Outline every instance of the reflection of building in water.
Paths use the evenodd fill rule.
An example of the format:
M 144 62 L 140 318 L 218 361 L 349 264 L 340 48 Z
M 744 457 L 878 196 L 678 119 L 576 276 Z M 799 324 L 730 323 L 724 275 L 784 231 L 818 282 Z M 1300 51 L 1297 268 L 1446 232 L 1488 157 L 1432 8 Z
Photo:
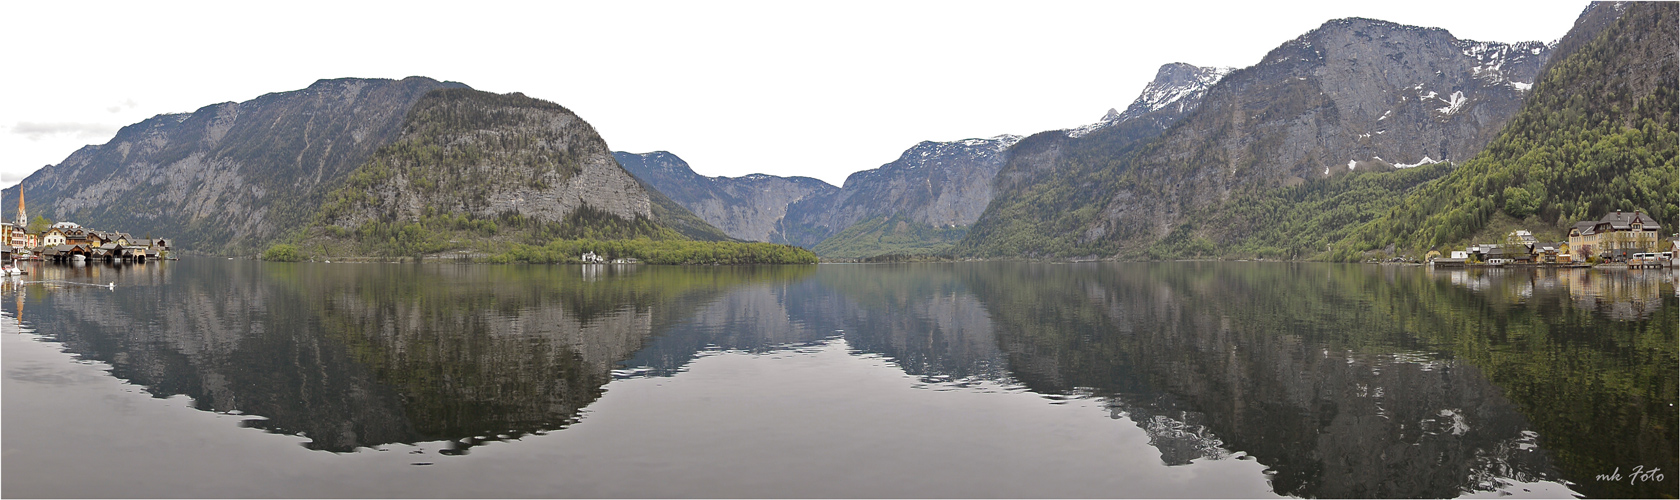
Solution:
M 10 296 L 13 300 L 13 304 L 9 311 L 16 324 L 20 325 L 26 320 L 23 311 L 24 303 L 28 288 L 22 279 L 4 279 L 0 281 L 0 298 Z M 18 329 L 13 329 L 9 332 L 16 333 Z
M 1568 288 L 1570 297 L 1578 308 L 1602 312 L 1613 319 L 1626 321 L 1646 318 L 1660 309 L 1665 298 L 1672 297 L 1674 288 L 1673 276 L 1670 272 L 1655 270 L 1622 270 L 1576 269 L 1564 276 L 1562 280 Z
M 1451 284 L 1475 292 L 1496 302 L 1521 303 L 1541 295 L 1566 295 L 1576 308 L 1598 311 L 1616 320 L 1645 319 L 1661 307 L 1664 296 L 1671 296 L 1675 287 L 1674 273 L 1664 270 L 1589 269 L 1580 268 L 1488 269 L 1430 269 L 1426 273 L 1439 279 L 1443 274 Z

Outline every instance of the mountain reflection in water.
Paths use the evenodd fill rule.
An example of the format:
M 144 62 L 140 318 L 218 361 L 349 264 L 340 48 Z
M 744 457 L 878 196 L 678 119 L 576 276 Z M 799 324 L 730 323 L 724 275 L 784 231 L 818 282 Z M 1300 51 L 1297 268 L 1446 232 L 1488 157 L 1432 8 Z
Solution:
M 123 293 L 68 294 L 37 285 L 11 286 L 5 309 L 83 358 L 110 363 L 112 374 L 161 397 L 187 394 L 201 410 L 250 415 L 247 426 L 307 437 L 311 449 L 342 452 L 394 443 L 447 441 L 446 454 L 465 454 L 473 445 L 567 428 L 619 377 L 679 377 L 697 356 L 718 351 L 764 353 L 841 339 L 855 354 L 885 357 L 929 388 L 944 390 L 1030 390 L 1056 402 L 1078 397 L 1102 400 L 1112 417 L 1143 429 L 1166 467 L 1211 460 L 1252 459 L 1265 466 L 1277 494 L 1316 497 L 1448 497 L 1521 483 L 1562 482 L 1588 496 L 1674 496 L 1674 479 L 1636 484 L 1596 481 L 1594 475 L 1637 465 L 1675 470 L 1676 308 L 1672 273 L 1581 270 L 1430 270 L 1406 267 L 1245 263 L 1059 264 L 1008 263 L 749 267 L 399 265 L 329 265 L 186 261 L 119 268 L 41 266 L 45 278 L 116 282 Z

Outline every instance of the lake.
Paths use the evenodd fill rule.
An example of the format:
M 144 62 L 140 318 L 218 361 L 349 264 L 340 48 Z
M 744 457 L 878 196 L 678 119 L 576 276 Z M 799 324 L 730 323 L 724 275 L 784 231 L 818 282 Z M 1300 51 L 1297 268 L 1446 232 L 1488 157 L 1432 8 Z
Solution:
M 1672 271 L 1433 269 L 1423 267 L 1272 263 L 983 263 L 712 267 L 423 264 L 291 264 L 193 259 L 128 266 L 34 265 L 32 275 L 3 284 L 3 495 L 7 497 L 1198 497 L 1676 496 L 1679 305 Z

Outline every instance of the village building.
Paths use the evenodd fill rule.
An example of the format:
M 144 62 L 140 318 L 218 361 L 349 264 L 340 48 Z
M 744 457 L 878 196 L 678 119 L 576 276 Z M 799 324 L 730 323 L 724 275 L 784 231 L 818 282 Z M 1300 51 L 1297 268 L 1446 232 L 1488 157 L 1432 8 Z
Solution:
M 77 243 L 73 244 L 65 244 L 45 248 L 42 255 L 46 259 L 59 262 L 63 262 L 73 260 L 78 255 L 86 258 L 91 257 L 93 253 L 90 247 L 84 243 Z
M 1536 262 L 1551 264 L 1560 263 L 1568 263 L 1567 260 L 1560 262 L 1559 255 L 1568 255 L 1563 250 L 1566 244 L 1562 242 L 1544 242 L 1531 245 L 1532 251 L 1536 256 Z
M 1537 241 L 1537 240 L 1530 231 L 1519 229 L 1507 236 L 1507 242 L 1511 243 L 1528 245 L 1533 246 Z
M 78 226 L 64 229 L 65 245 L 77 245 L 88 246 L 89 242 L 88 232 Z
M 55 226 L 42 235 L 40 239 L 39 246 L 50 247 L 66 244 L 68 240 L 63 229 Z
M 1657 249 L 1660 238 L 1660 223 L 1646 214 L 1636 211 L 1631 212 L 1618 211 L 1607 214 L 1599 220 L 1578 222 L 1570 229 L 1568 246 L 1577 258 L 1592 256 L 1609 259 L 1624 259 L 1635 253 L 1653 252 Z

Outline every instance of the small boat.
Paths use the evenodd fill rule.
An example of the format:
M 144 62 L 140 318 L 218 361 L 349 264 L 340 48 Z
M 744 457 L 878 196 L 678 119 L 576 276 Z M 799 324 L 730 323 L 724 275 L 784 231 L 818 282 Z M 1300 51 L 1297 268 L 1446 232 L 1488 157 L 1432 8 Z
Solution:
M 28 273 L 22 270 L 22 269 L 10 264 L 7 264 L 0 267 L 0 276 L 10 277 L 13 276 L 21 276 Z

